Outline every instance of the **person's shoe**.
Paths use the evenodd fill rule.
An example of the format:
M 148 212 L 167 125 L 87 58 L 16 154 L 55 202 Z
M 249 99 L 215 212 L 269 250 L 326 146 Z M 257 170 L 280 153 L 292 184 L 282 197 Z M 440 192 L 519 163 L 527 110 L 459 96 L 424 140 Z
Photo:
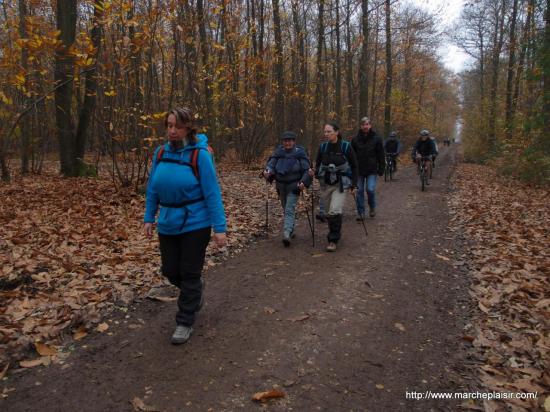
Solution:
M 358 215 L 357 214 L 356 221 L 359 222 L 360 222 L 364 220 L 364 215 L 362 214 Z
M 317 214 L 316 214 L 315 218 L 321 222 L 324 223 L 326 220 L 326 216 L 323 214 L 319 214 L 321 213 Z
M 188 341 L 193 331 L 192 327 L 187 326 L 183 325 L 177 325 L 175 330 L 171 338 L 171 343 L 175 345 L 183 344 L 184 343 Z
M 375 208 L 370 208 L 369 215 L 370 217 L 374 217 L 376 216 L 376 212 Z
M 285 247 L 289 247 L 290 245 L 290 240 L 291 236 L 287 234 L 284 234 L 283 237 L 282 241 Z
M 329 243 L 326 247 L 326 251 L 329 252 L 335 252 L 337 247 L 335 242 L 329 242 Z

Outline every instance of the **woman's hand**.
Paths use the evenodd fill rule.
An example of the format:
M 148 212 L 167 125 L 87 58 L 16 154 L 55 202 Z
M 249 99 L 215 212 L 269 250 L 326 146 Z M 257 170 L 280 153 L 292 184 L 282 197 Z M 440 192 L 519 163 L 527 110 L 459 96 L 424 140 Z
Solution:
M 150 238 L 152 237 L 153 229 L 153 224 L 151 223 L 145 223 L 143 228 L 145 236 L 148 238 Z
M 300 191 L 304 191 L 306 188 L 303 182 L 301 182 L 297 185 L 299 186 L 297 186 Z
M 222 247 L 226 246 L 227 241 L 226 234 L 224 233 L 214 233 L 213 238 L 215 243 L 218 248 L 222 248 Z
M 351 186 L 350 189 L 350 193 L 354 196 L 356 195 L 357 189 L 355 186 Z

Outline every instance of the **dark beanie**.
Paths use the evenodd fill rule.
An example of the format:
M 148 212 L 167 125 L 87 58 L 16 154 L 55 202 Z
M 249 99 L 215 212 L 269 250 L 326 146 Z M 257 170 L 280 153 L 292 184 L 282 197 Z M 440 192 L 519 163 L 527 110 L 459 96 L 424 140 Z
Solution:
M 297 134 L 291 131 L 286 131 L 284 132 L 283 132 L 280 139 L 282 140 L 287 139 L 291 139 L 296 140 L 297 138 Z

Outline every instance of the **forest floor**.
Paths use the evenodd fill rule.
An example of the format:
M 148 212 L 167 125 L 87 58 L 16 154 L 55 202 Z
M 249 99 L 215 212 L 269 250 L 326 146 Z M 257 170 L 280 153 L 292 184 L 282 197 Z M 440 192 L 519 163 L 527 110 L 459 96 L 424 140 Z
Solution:
M 138 201 L 127 213 L 130 228 L 123 233 L 124 223 L 116 219 L 97 236 L 106 237 L 103 256 L 78 245 L 93 231 L 81 223 L 82 233 L 48 253 L 49 270 L 17 265 L 12 248 L 19 245 L 20 260 L 28 249 L 21 223 L 6 231 L 10 236 L 4 248 L 14 278 L 4 286 L 1 317 L 4 348 L 10 349 L 10 365 L 3 374 L 0 408 L 10 411 L 143 411 L 322 410 L 417 411 L 471 409 L 499 410 L 505 404 L 495 401 L 412 399 L 430 392 L 539 391 L 537 400 L 507 402 L 506 407 L 522 410 L 543 409 L 548 389 L 548 289 L 546 249 L 548 213 L 547 192 L 534 190 L 538 198 L 527 192 L 504 204 L 497 222 L 519 246 L 510 253 L 514 265 L 495 253 L 487 260 L 487 249 L 500 252 L 498 236 L 490 237 L 491 213 L 479 209 L 482 202 L 500 203 L 485 194 L 497 194 L 496 177 L 474 167 L 457 166 L 457 149 L 442 149 L 431 186 L 423 193 L 412 165 L 400 169 L 394 182 L 378 181 L 378 216 L 367 219 L 368 238 L 356 220 L 351 196 L 346 206 L 342 240 L 336 253 L 324 252 L 326 225 L 316 225 L 316 244 L 313 248 L 305 214 L 301 214 L 295 241 L 289 249 L 283 247 L 278 232 L 261 241 L 249 241 L 260 233 L 263 187 L 250 177 L 250 184 L 242 184 L 242 203 L 227 206 L 230 217 L 239 207 L 250 209 L 247 220 L 234 217 L 229 227 L 242 236 L 231 245 L 239 254 L 221 262 L 212 251 L 207 278 L 206 302 L 189 343 L 174 347 L 168 342 L 174 327 L 175 291 L 157 277 L 159 258 L 155 243 L 128 234 L 139 229 Z M 47 316 L 47 298 L 58 288 L 57 300 L 70 299 L 69 309 Z M 251 398 L 257 392 L 277 390 L 284 396 L 256 404 Z M 509 208 L 521 209 L 521 218 L 530 220 L 527 227 L 505 214 Z M 61 281 L 55 274 L 71 271 L 87 282 Z M 41 311 L 30 312 L 38 302 L 36 294 L 43 294 Z M 63 239 L 71 228 L 49 234 Z M 42 239 L 33 250 L 49 250 Z M 120 290 L 113 284 L 140 283 Z M 55 220 L 54 209 L 43 212 Z M 499 276 L 501 285 L 487 284 Z M 495 301 L 492 287 L 499 290 L 499 298 Z M 505 304 L 511 298 L 518 311 Z M 270 209 L 280 212 L 273 198 Z M 124 207 L 114 199 L 111 208 Z M 0 210 L 7 222 L 9 210 Z M 83 206 L 90 215 L 94 205 Z M 61 331 L 71 331 L 63 340 Z M 533 241 L 523 245 L 524 236 Z

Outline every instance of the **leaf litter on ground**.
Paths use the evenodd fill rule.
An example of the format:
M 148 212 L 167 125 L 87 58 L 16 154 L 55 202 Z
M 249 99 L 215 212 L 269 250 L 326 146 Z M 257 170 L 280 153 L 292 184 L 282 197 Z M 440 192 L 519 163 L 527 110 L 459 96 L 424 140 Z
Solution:
M 31 356 L 35 341 L 55 348 L 83 338 L 92 330 L 105 331 L 103 320 L 110 311 L 117 309 L 124 311 L 137 299 L 148 297 L 161 302 L 172 301 L 170 297 L 149 295 L 152 289 L 162 288 L 169 285 L 159 273 L 160 259 L 157 238 L 147 239 L 141 232 L 145 198 L 131 191 L 116 191 L 109 179 L 62 178 L 51 172 L 42 175 L 19 177 L 9 183 L 0 185 L 0 268 L 0 371 L 8 364 L 17 365 Z M 227 218 L 227 252 L 219 252 L 212 243 L 208 246 L 205 265 L 206 270 L 239 253 L 253 240 L 265 234 L 265 182 L 257 178 L 257 171 L 244 171 L 221 165 L 220 181 Z M 281 213 L 275 190 L 269 187 L 270 231 L 278 230 Z M 31 364 L 43 364 L 40 358 Z
M 541 408 L 550 391 L 550 312 L 547 305 L 550 291 L 550 193 L 544 189 L 529 187 L 518 182 L 498 176 L 490 167 L 460 164 L 454 179 L 456 190 L 449 199 L 449 205 L 452 216 L 451 230 L 462 233 L 466 239 L 470 253 L 469 266 L 472 277 L 471 295 L 480 310 L 476 313 L 474 337 L 468 335 L 462 338 L 471 342 L 479 360 L 478 374 L 481 385 L 489 391 L 504 392 L 538 392 L 537 400 L 517 399 L 506 401 L 513 410 L 533 410 Z

